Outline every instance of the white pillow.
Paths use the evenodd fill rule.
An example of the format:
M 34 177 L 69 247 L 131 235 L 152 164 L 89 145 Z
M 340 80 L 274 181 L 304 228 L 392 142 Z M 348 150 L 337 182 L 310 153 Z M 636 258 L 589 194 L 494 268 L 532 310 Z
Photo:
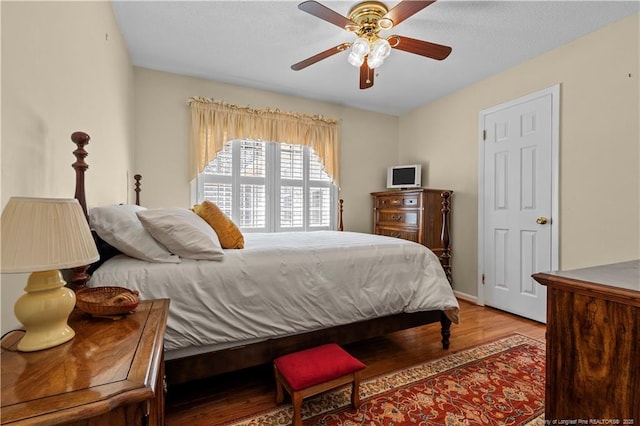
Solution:
M 222 260 L 224 253 L 217 235 L 213 229 L 199 216 L 190 210 L 182 208 L 157 208 L 142 210 L 135 213 L 147 231 L 170 251 L 180 257 L 201 260 Z
M 109 206 L 91 208 L 89 212 L 89 219 L 91 227 L 104 241 L 131 257 L 151 262 L 164 263 L 180 263 L 181 259 L 171 253 L 157 241 L 145 230 L 135 213 L 145 208 L 134 205 L 114 205 Z

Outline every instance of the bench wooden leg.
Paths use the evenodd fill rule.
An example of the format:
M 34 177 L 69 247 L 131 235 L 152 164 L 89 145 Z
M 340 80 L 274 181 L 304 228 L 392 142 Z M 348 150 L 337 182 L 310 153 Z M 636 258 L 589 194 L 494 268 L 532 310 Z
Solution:
M 277 368 L 277 367 L 274 366 L 276 393 L 276 404 L 282 404 L 284 400 L 284 397 L 282 379 L 280 373 Z
M 302 426 L 302 421 L 301 410 L 303 398 L 302 394 L 299 392 L 293 392 L 292 396 L 293 412 L 294 410 L 293 419 L 293 426 Z
M 360 387 L 360 375 L 361 371 L 357 371 L 353 373 L 353 379 L 351 391 L 351 403 L 354 408 L 359 408 L 360 404 L 359 385 Z

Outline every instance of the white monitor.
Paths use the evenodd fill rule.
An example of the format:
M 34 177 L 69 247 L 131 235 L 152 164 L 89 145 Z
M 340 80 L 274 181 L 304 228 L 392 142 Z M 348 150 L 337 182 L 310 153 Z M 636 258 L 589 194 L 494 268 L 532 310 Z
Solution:
M 401 165 L 388 167 L 387 176 L 387 188 L 393 189 L 394 188 L 410 188 L 421 187 L 421 165 L 417 164 L 412 165 Z

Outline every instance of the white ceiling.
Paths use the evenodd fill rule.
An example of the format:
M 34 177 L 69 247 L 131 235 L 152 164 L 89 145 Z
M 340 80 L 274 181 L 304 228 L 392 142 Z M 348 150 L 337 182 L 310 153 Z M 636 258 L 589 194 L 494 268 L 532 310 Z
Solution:
M 129 50 L 134 65 L 147 68 L 249 87 L 395 115 L 400 115 L 489 76 L 523 62 L 627 16 L 640 12 L 640 1 L 474 1 L 440 0 L 412 16 L 384 35 L 397 34 L 451 46 L 454 50 L 445 61 L 438 61 L 394 49 L 376 73 L 374 86 L 366 90 L 359 90 L 359 71 L 347 62 L 347 53 L 342 52 L 300 71 L 291 70 L 290 65 L 343 42 L 353 42 L 354 34 L 297 9 L 298 1 L 164 1 L 113 1 L 113 9 Z M 346 17 L 357 1 L 318 1 Z M 395 0 L 386 3 L 390 9 L 399 2 Z M 193 95 L 216 97 L 212 92 Z M 599 59 L 594 51 L 594 61 Z

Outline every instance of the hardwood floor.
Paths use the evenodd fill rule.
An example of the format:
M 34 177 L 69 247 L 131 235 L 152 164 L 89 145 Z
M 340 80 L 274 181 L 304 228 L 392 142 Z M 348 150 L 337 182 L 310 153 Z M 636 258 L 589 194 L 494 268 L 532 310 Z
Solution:
M 545 325 L 497 310 L 480 306 L 460 300 L 460 325 L 452 325 L 451 342 L 449 350 L 443 350 L 440 341 L 440 324 L 432 324 L 345 346 L 347 351 L 364 362 L 368 366 L 363 375 L 363 379 L 406 367 L 464 349 L 501 338 L 516 332 L 541 340 L 545 338 Z M 271 364 L 168 389 L 166 405 L 166 425 L 208 426 L 223 423 L 275 407 L 273 374 Z

